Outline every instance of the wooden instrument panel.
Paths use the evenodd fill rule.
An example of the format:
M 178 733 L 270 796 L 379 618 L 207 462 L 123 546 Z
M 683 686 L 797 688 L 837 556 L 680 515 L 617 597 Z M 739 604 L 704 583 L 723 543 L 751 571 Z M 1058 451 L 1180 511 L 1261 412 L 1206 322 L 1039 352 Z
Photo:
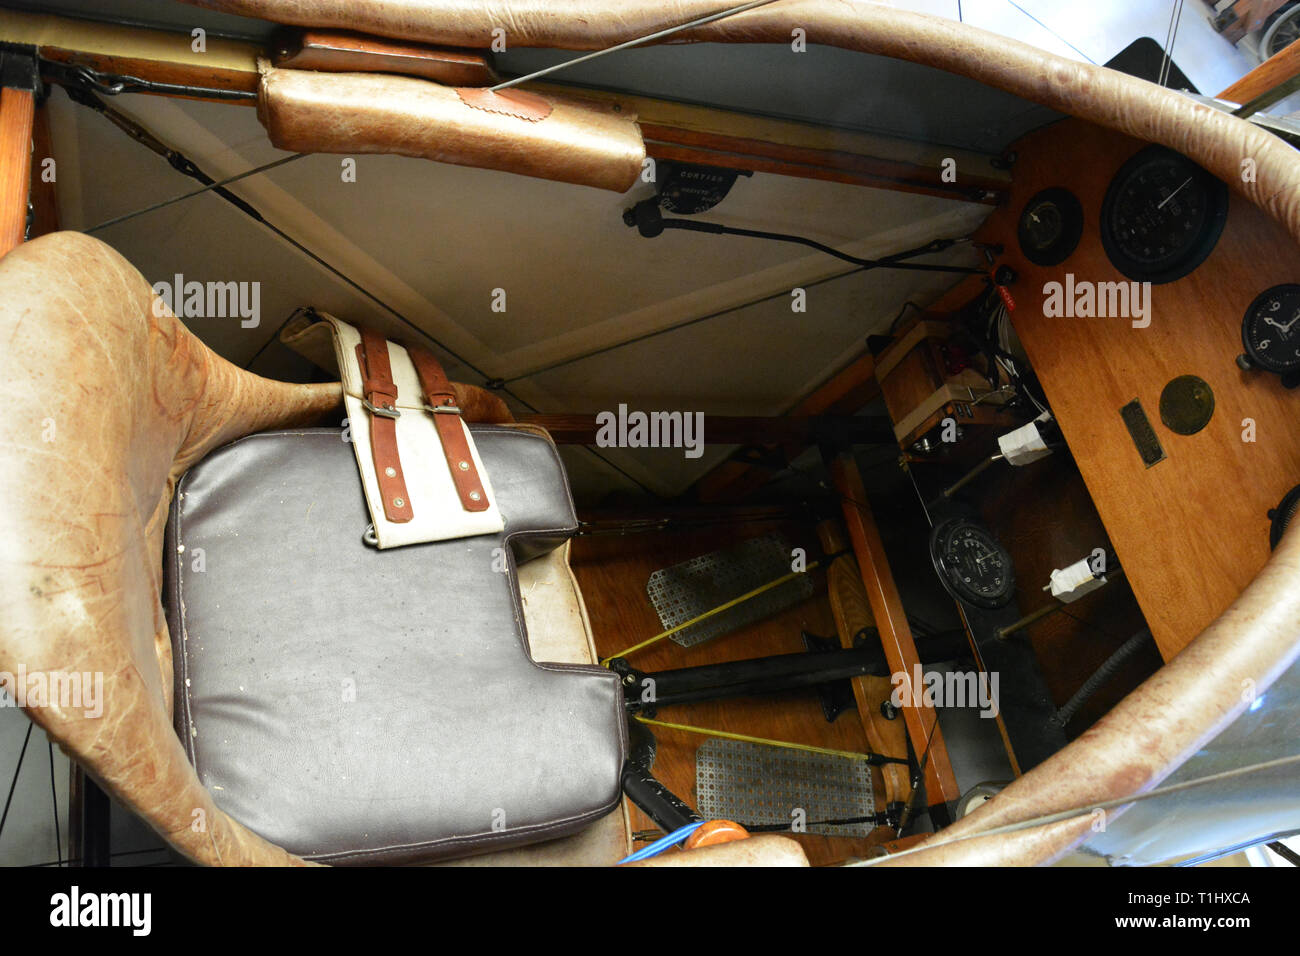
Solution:
M 978 238 L 1005 246 L 1001 261 L 1015 269 L 1013 324 L 1036 371 L 1165 660 L 1171 658 L 1228 607 L 1269 558 L 1269 512 L 1300 479 L 1300 391 L 1287 391 L 1276 375 L 1238 369 L 1242 317 L 1256 295 L 1275 284 L 1300 282 L 1300 248 L 1277 223 L 1233 191 L 1222 236 L 1208 258 L 1189 276 L 1150 288 L 1148 328 L 1135 328 L 1130 318 L 1045 317 L 1046 282 L 1129 282 L 1110 262 L 1100 240 L 1099 217 L 1107 187 L 1123 163 L 1148 144 L 1077 120 L 1065 120 L 1020 141 L 1010 204 L 992 213 Z M 1026 260 L 1017 241 L 1017 222 L 1029 198 L 1055 185 L 1071 189 L 1084 208 L 1083 238 L 1060 266 L 1040 267 Z M 1160 396 L 1172 378 L 1190 374 L 1204 379 L 1214 392 L 1214 414 L 1204 429 L 1193 435 L 1178 435 L 1160 420 Z M 1167 457 L 1147 468 L 1119 412 L 1136 398 L 1141 404 Z

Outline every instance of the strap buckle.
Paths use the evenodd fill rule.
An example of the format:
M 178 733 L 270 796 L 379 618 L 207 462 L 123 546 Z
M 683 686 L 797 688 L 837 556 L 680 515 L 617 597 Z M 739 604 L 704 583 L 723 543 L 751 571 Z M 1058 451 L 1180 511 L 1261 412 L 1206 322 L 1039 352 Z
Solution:
M 373 415 L 393 419 L 399 419 L 401 413 L 394 407 L 376 406 L 368 399 L 362 398 L 363 407 Z
M 461 415 L 461 409 L 454 404 L 449 404 L 438 406 L 432 406 L 427 404 L 423 407 L 428 411 L 435 414 L 448 414 Z

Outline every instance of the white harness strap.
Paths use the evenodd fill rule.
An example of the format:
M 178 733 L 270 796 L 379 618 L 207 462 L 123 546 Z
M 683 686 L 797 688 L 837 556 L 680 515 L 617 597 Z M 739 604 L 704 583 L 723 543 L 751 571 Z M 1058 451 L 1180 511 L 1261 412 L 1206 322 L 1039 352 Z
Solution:
M 391 378 L 397 393 L 391 409 L 397 416 L 385 415 L 384 427 L 395 426 L 398 463 L 393 464 L 404 484 L 408 499 L 396 513 L 399 520 L 389 520 L 394 510 L 382 495 L 373 442 L 373 412 L 366 407 L 365 377 L 357 356 L 362 337 L 356 328 L 326 313 L 318 313 L 323 320 L 300 331 L 286 329 L 285 342 L 320 362 L 325 336 L 332 340 L 332 349 L 343 389 L 350 439 L 354 449 L 379 549 L 500 532 L 505 528 L 491 484 L 470 432 L 458 415 L 436 414 L 427 408 L 423 386 L 406 348 L 387 341 Z M 457 427 L 462 433 L 488 507 L 475 502 L 475 510 L 467 510 L 452 473 L 438 428 Z M 387 476 L 383 484 L 391 489 L 393 476 Z

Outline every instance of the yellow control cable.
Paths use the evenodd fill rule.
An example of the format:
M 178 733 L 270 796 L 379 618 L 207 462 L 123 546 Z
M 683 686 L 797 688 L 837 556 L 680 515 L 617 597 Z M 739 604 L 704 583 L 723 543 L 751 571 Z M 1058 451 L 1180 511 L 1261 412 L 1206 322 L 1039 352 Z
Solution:
M 792 572 L 758 587 L 740 596 L 660 633 L 644 641 L 624 649 L 601 660 L 602 665 L 608 667 L 609 661 L 617 657 L 623 657 L 658 642 L 728 609 L 787 582 L 818 567 L 819 562 L 813 561 L 808 564 L 803 571 Z
M 644 724 L 701 735 L 734 740 L 849 759 L 879 762 L 881 758 L 879 754 L 844 751 L 804 744 L 768 739 L 747 735 L 656 720 L 637 715 L 636 719 Z

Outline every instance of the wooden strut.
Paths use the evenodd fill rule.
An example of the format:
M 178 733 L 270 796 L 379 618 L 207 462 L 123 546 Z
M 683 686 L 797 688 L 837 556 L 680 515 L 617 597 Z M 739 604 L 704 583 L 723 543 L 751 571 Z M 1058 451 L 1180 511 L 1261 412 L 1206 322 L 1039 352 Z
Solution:
M 0 90 L 0 257 L 22 243 L 26 230 L 28 201 L 31 182 L 32 141 L 35 115 L 35 97 L 31 91 L 6 88 Z
M 1300 40 L 1290 44 L 1219 93 L 1217 99 L 1243 105 L 1257 101 L 1266 105 L 1269 95 L 1300 76 Z
M 830 463 L 832 482 L 841 499 L 844 518 L 888 664 L 892 672 L 908 682 L 921 663 L 876 524 L 867 501 L 864 484 L 855 460 L 849 453 L 840 453 Z M 925 693 L 914 692 L 906 695 L 910 703 L 901 709 L 914 752 L 920 757 L 928 748 L 929 756 L 924 775 L 927 799 L 931 805 L 952 803 L 961 798 L 942 730 L 937 724 L 938 717 L 934 707 L 925 702 Z

